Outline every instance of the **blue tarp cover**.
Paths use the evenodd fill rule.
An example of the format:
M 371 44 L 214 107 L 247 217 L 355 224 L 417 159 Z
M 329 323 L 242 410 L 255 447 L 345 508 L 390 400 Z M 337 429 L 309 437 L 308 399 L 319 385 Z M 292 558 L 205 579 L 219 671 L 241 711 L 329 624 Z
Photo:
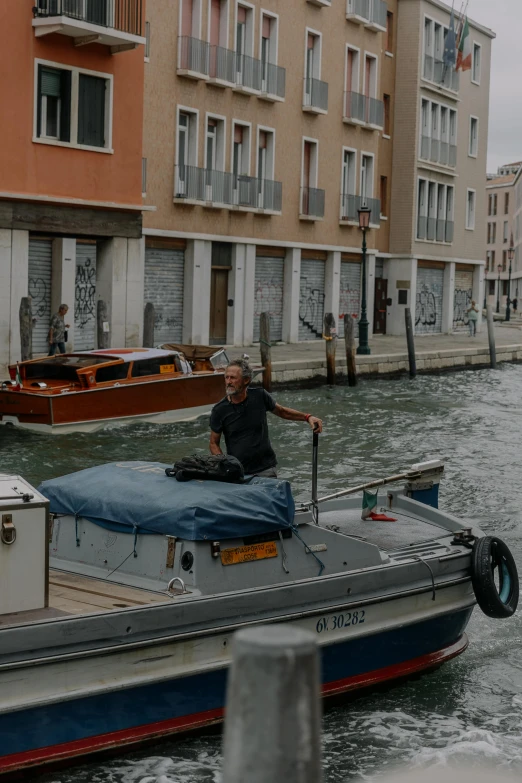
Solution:
M 137 527 L 138 531 L 175 536 L 187 540 L 216 540 L 241 537 L 276 531 L 293 525 L 295 506 L 288 481 L 252 477 L 245 484 L 230 484 L 212 481 L 195 481 L 181 482 L 165 475 L 165 468 L 172 466 L 160 463 L 132 461 L 106 464 L 43 482 L 38 489 L 49 500 L 51 513 L 77 515 L 111 529 L 131 533 Z

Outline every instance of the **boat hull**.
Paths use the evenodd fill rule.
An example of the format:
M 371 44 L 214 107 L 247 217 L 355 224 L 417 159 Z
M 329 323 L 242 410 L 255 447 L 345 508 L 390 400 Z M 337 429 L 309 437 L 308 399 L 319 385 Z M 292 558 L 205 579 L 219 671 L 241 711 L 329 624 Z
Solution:
M 123 748 L 178 733 L 206 727 L 222 720 L 225 701 L 227 666 L 224 650 L 220 661 L 216 656 L 213 663 L 200 666 L 198 670 L 189 674 L 136 684 L 130 676 L 127 686 L 77 698 L 71 693 L 65 699 L 24 709 L 13 709 L 0 713 L 0 776 L 64 761 L 71 761 L 95 753 Z M 468 643 L 464 632 L 473 608 L 469 606 L 415 623 L 350 639 L 320 639 L 323 696 L 333 696 L 407 677 L 434 668 L 463 652 Z M 146 653 L 152 657 L 164 651 L 151 649 Z M 97 667 L 104 667 L 102 655 Z M 64 677 L 68 665 L 64 662 Z
M 192 420 L 209 412 L 211 407 L 223 397 L 223 374 L 196 375 L 133 383 L 108 387 L 99 387 L 53 395 L 23 390 L 5 390 L 0 392 L 0 423 L 10 424 L 34 431 L 55 434 L 65 434 L 69 432 L 91 432 L 109 426 L 143 422 L 166 423 Z

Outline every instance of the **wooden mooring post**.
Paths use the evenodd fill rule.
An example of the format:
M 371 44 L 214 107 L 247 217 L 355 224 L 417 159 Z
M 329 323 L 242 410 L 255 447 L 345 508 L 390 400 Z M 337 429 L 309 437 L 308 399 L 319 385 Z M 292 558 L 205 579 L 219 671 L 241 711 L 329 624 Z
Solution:
M 228 681 L 224 745 L 223 783 L 321 783 L 320 721 L 321 717 L 318 650 L 316 639 L 309 631 L 284 624 L 245 629 L 236 633 L 233 644 L 233 659 Z
M 415 351 L 413 327 L 410 307 L 405 308 L 405 321 L 407 344 L 409 368 L 409 373 L 411 378 L 415 377 L 417 373 Z
M 349 386 L 353 387 L 357 385 L 356 352 L 354 336 L 355 332 L 355 326 L 354 319 L 350 316 L 352 315 L 344 313 L 344 332 L 348 382 Z
M 24 361 L 29 360 L 33 358 L 32 351 L 32 333 L 33 329 L 32 310 L 32 298 L 28 296 L 21 299 L 19 314 L 21 349 L 21 360 Z
M 154 306 L 151 302 L 147 302 L 144 312 L 143 347 L 154 348 L 154 338 L 155 316 Z
M 263 388 L 270 393 L 272 385 L 272 372 L 271 353 L 270 330 L 270 316 L 268 312 L 262 312 L 260 315 L 260 346 L 261 362 L 264 368 L 263 373 Z
M 486 311 L 487 315 L 488 341 L 489 343 L 490 365 L 492 369 L 497 369 L 495 337 L 494 326 L 493 311 L 491 305 L 487 305 Z
M 323 336 L 326 346 L 327 384 L 334 385 L 336 376 L 336 364 L 335 360 L 336 348 L 336 335 L 337 337 L 335 317 L 332 313 L 325 313 L 324 318 Z
M 108 310 L 107 305 L 101 298 L 97 303 L 97 347 L 101 349 L 110 348 L 110 325 L 108 317 Z

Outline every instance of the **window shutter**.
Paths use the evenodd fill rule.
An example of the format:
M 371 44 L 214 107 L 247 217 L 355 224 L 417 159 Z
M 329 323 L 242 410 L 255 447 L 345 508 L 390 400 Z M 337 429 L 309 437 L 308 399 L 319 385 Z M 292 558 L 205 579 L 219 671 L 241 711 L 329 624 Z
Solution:
M 68 70 L 61 71 L 61 101 L 60 124 L 60 131 L 59 136 L 61 141 L 70 142 L 70 129 L 71 107 L 71 85 L 72 73 Z
M 42 95 L 50 96 L 60 98 L 61 96 L 61 79 L 62 71 L 55 69 L 41 68 L 41 85 L 40 90 Z
M 80 74 L 79 79 L 78 114 L 78 143 L 90 146 L 105 147 L 105 103 L 106 79 Z

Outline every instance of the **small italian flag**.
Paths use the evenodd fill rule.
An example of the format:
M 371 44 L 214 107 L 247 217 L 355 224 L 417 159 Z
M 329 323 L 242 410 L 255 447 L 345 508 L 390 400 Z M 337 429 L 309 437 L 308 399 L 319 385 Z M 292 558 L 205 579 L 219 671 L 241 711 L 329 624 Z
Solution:
M 17 361 L 16 370 L 16 374 L 15 379 L 18 390 L 19 389 L 23 388 L 23 386 L 21 378 L 19 366 L 18 362 Z
M 364 520 L 381 521 L 394 522 L 398 520 L 393 517 L 389 516 L 385 513 L 381 512 L 380 513 L 375 510 L 378 502 L 378 492 L 372 493 L 366 490 L 363 490 L 363 498 L 361 519 Z
M 467 15 L 461 27 L 458 46 L 456 70 L 466 71 L 471 69 L 472 65 L 472 61 L 471 42 L 468 18 Z

